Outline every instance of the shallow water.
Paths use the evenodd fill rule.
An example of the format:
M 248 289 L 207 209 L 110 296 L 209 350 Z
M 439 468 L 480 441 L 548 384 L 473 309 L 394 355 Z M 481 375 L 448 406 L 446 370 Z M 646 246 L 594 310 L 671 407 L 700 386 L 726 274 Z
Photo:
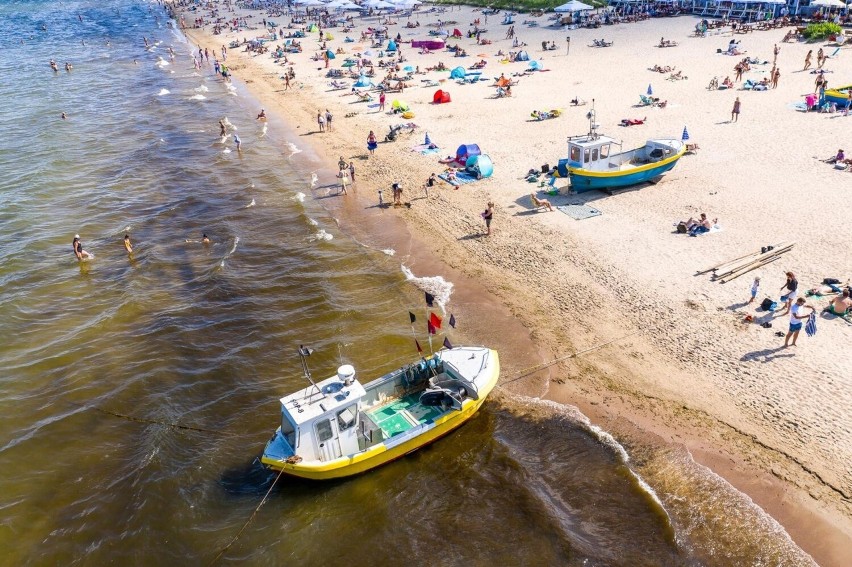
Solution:
M 316 377 L 331 374 L 339 363 L 353 363 L 365 380 L 396 367 L 414 355 L 407 313 L 427 288 L 452 310 L 451 282 L 400 269 L 401 258 L 350 239 L 312 196 L 313 155 L 283 123 L 254 121 L 258 106 L 238 84 L 228 86 L 213 76 L 211 65 L 195 72 L 186 43 L 155 4 L 128 0 L 7 2 L 0 5 L 3 76 L 16 80 L 0 82 L 0 129 L 0 311 L 0 491 L 2 564 L 208 563 L 252 514 L 274 478 L 256 460 L 278 421 L 278 397 L 302 385 L 295 349 L 302 342 L 316 349 L 310 361 Z M 282 479 L 223 562 L 349 564 L 402 562 L 569 565 L 798 564 L 804 559 L 777 526 L 726 485 L 681 454 L 649 449 L 637 466 L 614 441 L 570 408 L 506 396 L 489 403 L 472 423 L 433 446 L 363 477 L 320 485 Z M 239 134 L 243 151 L 219 137 L 218 121 L 226 116 Z M 69 244 L 77 232 L 95 260 L 77 263 Z M 181 422 L 203 432 L 120 418 L 116 414 L 165 423 Z M 128 231 L 136 249 L 129 257 L 121 244 Z M 52 57 L 61 67 L 55 74 L 47 64 Z M 143 35 L 156 47 L 145 51 Z

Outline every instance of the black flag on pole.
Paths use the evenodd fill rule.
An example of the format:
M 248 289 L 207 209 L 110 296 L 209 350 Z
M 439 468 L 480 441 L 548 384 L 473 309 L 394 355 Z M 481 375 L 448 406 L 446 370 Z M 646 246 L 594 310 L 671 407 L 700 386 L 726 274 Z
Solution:
M 453 347 L 448 338 L 445 337 L 443 342 L 443 346 L 449 350 L 451 350 L 454 348 Z
M 413 324 L 416 320 L 415 314 L 409 311 L 410 322 Z
M 415 342 L 418 353 L 421 353 L 421 355 L 423 351 L 421 346 L 420 346 L 418 341 L 415 338 Z
M 423 292 L 425 293 L 425 300 L 428 307 L 433 307 L 435 298 L 433 295 L 427 292 Z
M 451 314 L 449 321 L 449 325 L 453 328 L 455 328 L 456 324 L 456 320 L 453 314 Z

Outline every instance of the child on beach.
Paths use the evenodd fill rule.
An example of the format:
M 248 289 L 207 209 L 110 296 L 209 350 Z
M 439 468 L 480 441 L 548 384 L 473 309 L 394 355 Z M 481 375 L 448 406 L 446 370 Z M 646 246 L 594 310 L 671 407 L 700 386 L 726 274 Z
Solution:
M 749 304 L 753 303 L 757 294 L 759 288 L 760 282 L 760 278 L 756 277 L 753 282 L 750 293 L 751 294 L 750 299 L 748 302 Z

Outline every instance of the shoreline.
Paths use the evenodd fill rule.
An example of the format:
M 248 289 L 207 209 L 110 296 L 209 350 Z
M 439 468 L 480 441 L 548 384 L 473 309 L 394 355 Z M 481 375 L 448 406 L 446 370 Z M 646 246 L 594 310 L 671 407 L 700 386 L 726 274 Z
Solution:
M 327 79 L 311 78 L 310 63 L 296 66 L 299 83 L 307 76 L 307 86 L 294 92 L 280 93 L 280 82 L 263 59 L 228 51 L 236 81 L 253 71 L 246 87 L 274 116 L 281 116 L 296 131 L 313 130 L 314 105 L 334 110 L 334 135 L 312 135 L 306 141 L 332 171 L 338 155 L 356 159 L 356 183 L 349 196 L 324 204 L 339 218 L 341 229 L 347 234 L 410 243 L 414 260 L 430 266 L 443 261 L 449 270 L 478 283 L 501 304 L 503 319 L 515 318 L 529 337 L 516 341 L 526 348 L 535 344 L 536 352 L 509 352 L 545 361 L 624 337 L 619 341 L 559 366 L 566 383 L 555 382 L 551 372 L 508 385 L 511 391 L 577 406 L 590 420 L 621 439 L 631 427 L 621 427 L 622 420 L 673 444 L 685 446 L 696 462 L 707 466 L 751 498 L 781 524 L 796 543 L 822 565 L 841 565 L 852 530 L 849 498 L 842 485 L 834 489 L 800 456 L 774 449 L 778 442 L 750 421 L 719 405 L 712 378 L 680 391 L 673 383 L 687 384 L 695 372 L 686 356 L 664 352 L 665 337 L 649 337 L 642 320 L 625 321 L 618 317 L 589 315 L 612 302 L 613 294 L 626 292 L 633 309 L 648 309 L 633 293 L 646 281 L 624 289 L 620 284 L 627 280 L 618 254 L 605 258 L 595 254 L 602 244 L 571 219 L 535 215 L 531 226 L 523 209 L 522 199 L 514 202 L 498 191 L 498 184 L 513 185 L 512 196 L 528 190 L 523 181 L 500 169 L 509 159 L 498 156 L 496 177 L 455 191 L 445 185 L 431 191 L 425 202 L 417 188 L 431 171 L 440 171 L 434 160 L 408 151 L 409 140 L 380 145 L 376 157 L 357 159 L 364 152 L 365 128 L 383 125 L 384 114 L 364 113 L 345 119 L 349 101 L 321 91 Z M 452 130 L 441 107 L 416 108 L 416 122 L 430 125 L 430 136 L 447 144 L 440 153 L 450 153 L 455 144 L 446 142 Z M 392 180 L 402 180 L 413 206 L 409 209 L 374 209 L 377 186 L 388 192 Z M 474 236 L 483 229 L 477 211 L 492 197 L 499 203 L 494 235 L 486 239 Z M 190 43 L 211 46 L 230 42 L 230 35 L 212 36 L 207 31 L 186 29 Z M 555 285 L 578 289 L 569 299 L 578 305 L 553 304 Z M 391 215 L 411 234 L 382 234 L 384 219 Z M 631 217 L 621 216 L 629 237 L 643 234 Z M 558 153 L 556 142 L 532 141 L 532 149 Z M 488 324 L 469 333 L 485 343 Z M 467 94 L 466 87 L 452 87 L 455 101 Z M 555 264 L 554 256 L 574 265 L 566 271 Z M 581 125 L 583 109 L 570 118 L 575 127 Z M 599 272 L 599 264 L 617 264 L 614 270 Z M 603 273 L 610 279 L 596 282 L 593 276 Z M 452 103 L 448 114 L 460 112 Z M 619 210 L 607 203 L 615 218 Z M 658 308 L 671 311 L 669 305 L 658 304 Z M 632 194 L 621 201 L 637 201 Z

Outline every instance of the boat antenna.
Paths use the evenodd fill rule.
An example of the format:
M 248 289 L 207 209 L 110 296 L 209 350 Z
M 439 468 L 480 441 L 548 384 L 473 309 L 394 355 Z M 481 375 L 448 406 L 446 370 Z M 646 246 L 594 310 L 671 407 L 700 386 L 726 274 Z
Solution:
M 318 393 L 322 393 L 318 387 L 313 380 L 307 363 L 307 359 L 315 350 L 300 344 L 298 351 L 300 358 L 305 378 L 307 379 L 312 386 L 316 389 Z
M 595 99 L 592 99 L 592 107 L 586 116 L 589 120 L 589 138 L 597 138 L 596 130 L 598 126 L 595 122 L 596 114 L 594 106 L 595 102 Z

